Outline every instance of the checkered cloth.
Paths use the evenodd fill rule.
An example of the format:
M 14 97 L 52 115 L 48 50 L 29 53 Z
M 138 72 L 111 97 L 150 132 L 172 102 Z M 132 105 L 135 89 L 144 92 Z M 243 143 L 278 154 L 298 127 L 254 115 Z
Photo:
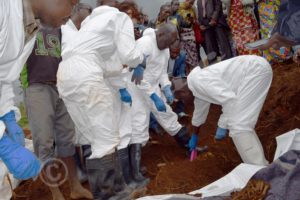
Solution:
M 258 25 L 253 12 L 253 8 L 251 5 L 245 6 L 242 4 L 241 0 L 231 0 L 230 14 L 229 19 L 229 25 L 232 31 L 234 42 L 235 40 L 236 48 L 237 50 L 239 55 L 255 54 L 259 54 L 258 50 L 250 50 L 245 47 L 245 44 L 252 42 L 253 42 L 259 39 L 259 36 Z
M 261 28 L 260 30 L 262 38 L 264 39 L 269 37 L 277 21 L 278 17 L 279 8 L 281 1 L 279 0 L 264 0 L 259 3 L 258 10 L 259 8 L 260 22 Z M 267 50 L 263 51 L 263 57 L 264 57 L 271 63 L 275 63 L 283 61 L 288 58 L 292 56 L 290 48 L 286 48 L 282 47 L 280 50 L 276 50 L 272 48 L 271 48 Z

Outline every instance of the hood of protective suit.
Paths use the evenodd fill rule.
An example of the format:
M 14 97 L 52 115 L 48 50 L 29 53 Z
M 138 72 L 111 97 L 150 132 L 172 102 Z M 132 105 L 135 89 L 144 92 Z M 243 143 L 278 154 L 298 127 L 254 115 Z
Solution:
M 108 6 L 100 6 L 96 8 L 95 8 L 89 17 L 89 19 L 94 19 L 92 18 L 97 17 L 102 14 L 106 14 L 110 12 L 114 12 L 115 13 L 116 11 L 120 11 L 118 9 Z

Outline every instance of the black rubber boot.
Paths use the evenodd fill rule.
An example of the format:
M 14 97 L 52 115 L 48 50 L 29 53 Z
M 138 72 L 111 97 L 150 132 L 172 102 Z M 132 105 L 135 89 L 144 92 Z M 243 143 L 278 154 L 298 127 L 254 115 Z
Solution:
M 123 149 L 118 150 L 118 154 L 121 167 L 123 176 L 125 181 L 128 186 L 134 189 L 138 188 L 138 184 L 133 178 L 131 172 L 131 166 L 129 158 L 129 149 L 128 147 Z
M 182 147 L 187 148 L 188 146 L 188 142 L 189 144 L 190 137 L 188 133 L 188 131 L 186 127 L 182 127 L 179 131 L 174 137 L 178 144 Z
M 132 191 L 125 183 L 120 170 L 119 162 L 117 158 L 117 153 L 112 153 L 114 154 L 107 155 L 102 158 L 98 159 L 86 159 L 86 165 L 88 177 L 89 182 L 91 190 L 95 200 L 105 200 L 112 199 L 119 200 L 117 199 L 127 200 L 131 199 Z
M 130 150 L 130 155 L 131 171 L 133 179 L 142 187 L 146 186 L 150 181 L 150 179 L 149 178 L 145 178 L 141 173 L 140 168 L 141 168 L 140 163 L 141 165 L 141 151 L 142 145 L 140 144 L 131 144 L 129 148 Z

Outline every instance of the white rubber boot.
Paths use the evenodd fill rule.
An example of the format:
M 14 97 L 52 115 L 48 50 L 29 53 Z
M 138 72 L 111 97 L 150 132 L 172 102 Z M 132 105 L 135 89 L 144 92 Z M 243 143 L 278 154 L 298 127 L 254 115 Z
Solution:
M 242 133 L 231 135 L 233 141 L 244 163 L 258 165 L 265 166 L 269 164 L 265 157 L 263 148 L 261 143 L 255 132 L 242 132 Z

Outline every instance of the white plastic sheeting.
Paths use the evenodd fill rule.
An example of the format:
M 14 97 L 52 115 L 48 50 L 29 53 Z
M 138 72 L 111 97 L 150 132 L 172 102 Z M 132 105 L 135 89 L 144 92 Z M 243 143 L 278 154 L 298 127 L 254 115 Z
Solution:
M 263 166 L 251 165 L 242 163 L 238 166 L 235 169 L 225 176 L 209 185 L 204 187 L 200 189 L 189 193 L 190 195 L 201 194 L 202 197 L 223 196 L 228 196 L 233 191 L 237 191 L 243 189 L 254 174 L 261 169 L 265 167 Z M 291 150 L 300 150 L 300 129 L 296 129 L 291 131 L 277 137 L 276 139 L 277 143 L 277 147 L 274 159 L 275 160 L 285 153 Z M 178 194 L 170 194 L 166 195 L 162 195 L 143 197 L 136 200 L 177 200 L 202 199 L 198 197 L 193 197 L 188 195 Z
M 282 155 L 290 150 L 300 150 L 300 129 L 296 129 L 291 131 L 277 137 L 276 140 L 277 144 L 277 148 L 275 153 L 274 160 L 278 159 Z
M 138 200 L 198 200 L 201 198 L 197 197 L 194 197 L 189 195 L 179 194 L 171 194 L 169 195 L 163 195 L 151 196 L 139 198 Z
M 266 166 L 262 166 L 252 165 L 243 163 L 238 166 L 235 169 L 225 176 L 209 185 L 199 190 L 194 191 L 189 194 L 191 194 L 195 195 L 196 194 L 202 194 L 202 197 L 223 196 L 230 196 L 230 193 L 234 191 L 238 191 L 245 187 L 251 178 L 256 172 L 265 167 Z

